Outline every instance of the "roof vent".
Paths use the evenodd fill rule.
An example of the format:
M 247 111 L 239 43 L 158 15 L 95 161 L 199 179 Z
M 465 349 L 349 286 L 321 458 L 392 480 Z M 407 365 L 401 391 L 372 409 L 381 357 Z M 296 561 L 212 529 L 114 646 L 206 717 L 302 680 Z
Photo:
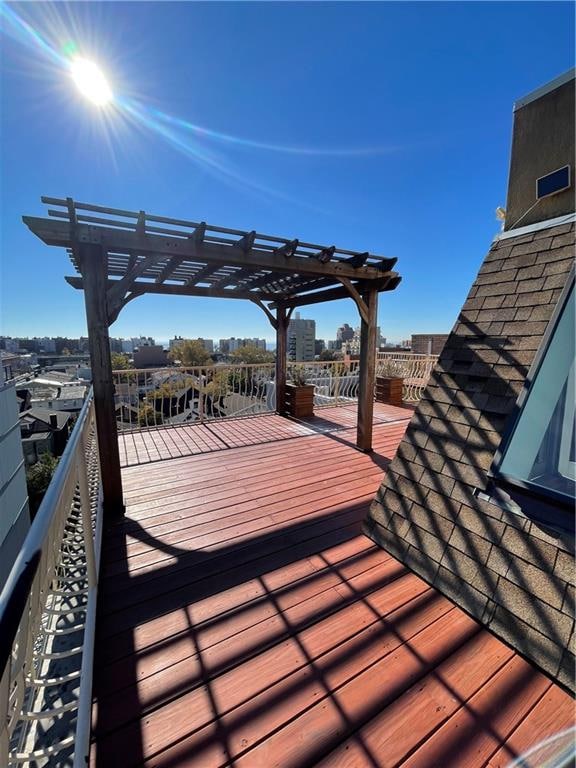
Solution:
M 59 428 L 58 427 L 58 418 L 56 414 L 52 413 L 49 416 L 50 422 L 50 426 L 55 429 Z

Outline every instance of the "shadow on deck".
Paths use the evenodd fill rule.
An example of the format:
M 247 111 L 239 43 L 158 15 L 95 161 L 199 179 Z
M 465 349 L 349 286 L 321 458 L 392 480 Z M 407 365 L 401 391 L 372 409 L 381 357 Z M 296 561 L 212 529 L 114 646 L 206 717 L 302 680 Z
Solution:
M 308 431 L 259 443 L 249 431 L 244 445 L 123 469 L 127 510 L 125 519 L 105 532 L 96 645 L 92 765 L 102 768 L 140 766 L 209 768 L 234 765 L 239 768 L 325 766 L 504 766 L 527 748 L 572 721 L 571 699 L 519 656 L 361 533 L 361 523 L 408 421 L 376 422 L 373 455 L 354 450 L 355 431 L 331 410 L 313 422 L 288 426 Z M 230 433 L 242 437 L 242 425 L 274 431 L 277 425 L 258 424 L 276 416 L 239 420 Z
M 124 467 L 228 449 L 307 436 L 319 432 L 334 432 L 356 428 L 357 412 L 356 402 L 348 405 L 317 408 L 314 417 L 298 420 L 282 417 L 272 413 L 208 421 L 186 425 L 164 426 L 136 431 L 120 431 L 119 438 L 121 465 Z M 410 419 L 414 410 L 410 407 L 400 408 L 375 402 L 373 421 L 374 425 Z

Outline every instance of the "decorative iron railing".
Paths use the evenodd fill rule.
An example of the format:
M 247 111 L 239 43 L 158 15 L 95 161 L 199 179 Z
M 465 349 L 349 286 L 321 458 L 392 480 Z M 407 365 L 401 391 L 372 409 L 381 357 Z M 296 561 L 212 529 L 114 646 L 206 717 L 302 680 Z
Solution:
M 57 468 L 0 597 L 0 765 L 45 764 L 51 756 L 58 765 L 72 764 L 77 768 L 87 765 L 90 733 L 92 673 L 98 568 L 102 520 L 98 453 L 92 394 L 85 403 Z
M 274 412 L 276 405 L 275 370 L 274 363 L 260 364 L 219 365 L 200 367 L 170 367 L 150 369 L 118 370 L 114 372 L 115 404 L 119 431 L 133 431 L 162 426 L 178 426 L 237 416 L 251 415 Z M 315 405 L 319 407 L 356 401 L 358 392 L 358 361 L 317 362 L 289 363 L 287 367 L 287 377 L 289 381 L 294 373 L 304 371 L 307 382 L 315 386 Z
M 376 375 L 384 375 L 389 371 L 403 378 L 403 401 L 411 403 L 419 402 L 430 377 L 432 370 L 438 359 L 438 355 L 428 355 L 392 352 L 378 352 L 376 363 Z
M 337 361 L 289 362 L 287 368 L 287 379 L 290 380 L 296 373 L 303 373 L 307 384 L 313 384 L 315 388 L 314 397 L 314 407 L 342 405 L 349 403 L 356 402 L 358 397 L 359 375 L 359 362 L 355 360 L 350 361 Z
M 273 412 L 275 407 L 274 364 L 269 364 L 192 367 L 168 367 L 156 369 L 119 370 L 114 372 L 115 396 L 115 406 L 119 431 L 134 431 L 160 426 L 178 426 L 234 416 Z
M 114 371 L 115 401 L 118 428 L 120 432 L 132 432 L 155 427 L 180 426 L 225 418 L 274 412 L 276 404 L 275 367 L 273 363 L 259 364 L 229 364 L 198 367 L 171 367 Z M 287 366 L 287 380 L 298 374 L 315 387 L 315 407 L 340 405 L 357 401 L 359 381 L 359 361 L 335 361 L 289 362 Z M 418 402 L 437 357 L 432 356 L 390 353 L 379 353 L 377 360 L 377 373 L 392 361 L 397 367 L 399 374 L 404 376 L 404 400 L 411 402 Z

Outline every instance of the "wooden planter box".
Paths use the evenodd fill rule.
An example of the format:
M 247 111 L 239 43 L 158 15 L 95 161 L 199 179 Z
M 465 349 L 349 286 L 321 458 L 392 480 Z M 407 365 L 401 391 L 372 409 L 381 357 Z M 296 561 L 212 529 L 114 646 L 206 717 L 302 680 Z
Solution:
M 403 378 L 399 377 L 390 378 L 381 376 L 376 376 L 375 399 L 376 401 L 400 407 L 402 406 Z
M 298 418 L 313 416 L 314 396 L 314 385 L 302 385 L 298 386 L 287 382 L 286 387 L 286 408 L 289 415 Z

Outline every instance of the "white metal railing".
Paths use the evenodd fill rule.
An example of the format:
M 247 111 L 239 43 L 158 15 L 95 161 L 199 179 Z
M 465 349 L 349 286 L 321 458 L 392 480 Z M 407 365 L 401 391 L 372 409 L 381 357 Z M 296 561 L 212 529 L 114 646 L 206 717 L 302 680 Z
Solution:
M 135 431 L 160 426 L 180 426 L 191 423 L 208 421 L 233 416 L 272 412 L 275 408 L 274 363 L 195 367 L 169 367 L 157 369 L 118 370 L 113 373 L 115 388 L 115 405 L 119 431 Z
M 378 352 L 376 363 L 376 375 L 385 375 L 389 373 L 403 377 L 403 402 L 416 403 L 420 401 L 424 390 L 427 384 L 434 366 L 438 359 L 438 355 L 429 355 L 392 352 Z
M 238 416 L 271 413 L 276 407 L 275 368 L 273 363 L 258 364 L 230 364 L 196 367 L 170 367 L 147 369 L 116 370 L 113 374 L 115 387 L 115 406 L 119 432 L 133 432 L 161 426 L 179 426 Z M 307 383 L 315 386 L 315 407 L 339 405 L 356 402 L 358 397 L 359 377 L 359 361 L 334 361 L 288 362 L 287 369 L 288 382 L 297 372 L 303 372 Z M 398 373 L 404 377 L 404 400 L 411 402 L 418 402 L 437 357 L 404 353 L 378 353 L 376 367 L 377 373 L 393 362 Z
M 358 397 L 359 377 L 359 362 L 354 360 L 350 361 L 341 361 L 289 362 L 287 368 L 287 381 L 291 379 L 293 375 L 299 372 L 303 372 L 307 384 L 311 384 L 315 386 L 314 399 L 314 407 L 342 405 L 356 402 Z
M 113 373 L 115 388 L 115 406 L 119 432 L 131 432 L 161 426 L 177 426 L 239 416 L 274 412 L 276 405 L 275 368 L 273 363 L 259 364 L 219 365 L 200 367 L 171 367 L 147 369 L 118 370 Z M 304 371 L 307 383 L 315 385 L 315 405 L 319 407 L 354 402 L 358 394 L 358 362 L 328 361 L 315 361 L 303 363 L 287 363 L 287 380 L 300 369 Z
M 90 733 L 92 675 L 98 568 L 102 525 L 99 465 L 92 392 L 85 403 L 54 475 L 0 596 L 0 767 L 25 764 L 43 764 L 54 755 L 58 765 L 72 763 L 77 768 L 87 765 Z

